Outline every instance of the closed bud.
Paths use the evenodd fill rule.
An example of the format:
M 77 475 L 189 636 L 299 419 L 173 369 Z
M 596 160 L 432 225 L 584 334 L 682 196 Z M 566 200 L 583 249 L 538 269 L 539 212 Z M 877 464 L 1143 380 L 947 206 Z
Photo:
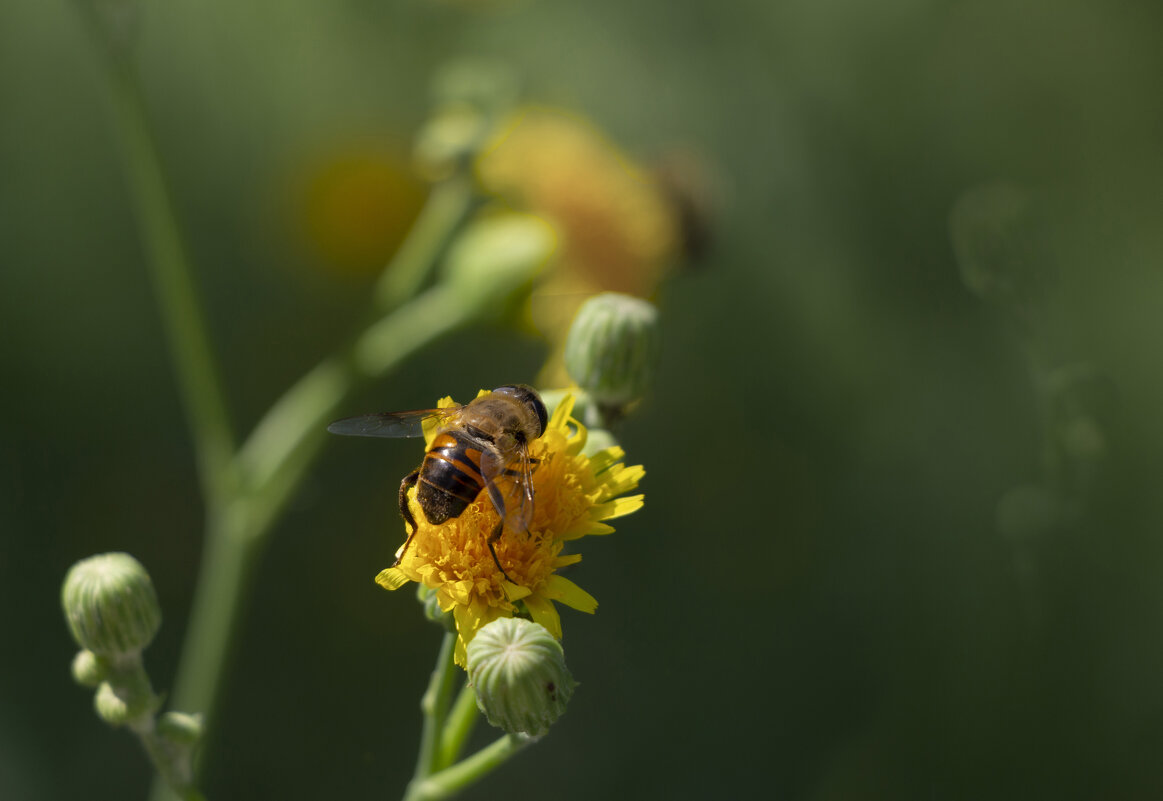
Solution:
M 466 104 L 455 104 L 439 109 L 424 125 L 418 134 L 414 150 L 414 156 L 418 169 L 425 178 L 432 181 L 448 178 L 462 165 L 466 164 L 475 154 L 491 130 L 489 120 L 480 110 Z
M 566 667 L 562 647 L 544 627 L 523 618 L 500 618 L 484 626 L 469 643 L 467 649 L 468 677 L 476 693 L 478 706 L 491 724 L 511 734 L 524 733 L 534 736 L 544 735 L 565 709 L 577 684 Z
M 195 745 L 201 737 L 202 731 L 202 716 L 198 714 L 192 715 L 179 712 L 171 711 L 161 715 L 157 722 L 157 733 L 173 744 L 189 747 Z
M 446 260 L 444 277 L 449 287 L 460 300 L 476 310 L 479 316 L 502 316 L 522 294 L 531 291 L 533 280 L 556 249 L 556 235 L 547 223 L 531 215 L 505 213 L 486 216 L 474 223 L 460 236 L 452 247 Z
M 601 406 L 618 408 L 640 398 L 645 392 L 653 378 L 660 342 L 657 310 L 650 302 L 629 295 L 607 292 L 590 298 L 579 309 L 569 332 L 565 347 L 565 367 L 571 378 Z
M 101 683 L 94 697 L 94 707 L 99 717 L 111 726 L 132 725 L 152 715 L 159 703 L 159 699 L 150 692 L 148 686 L 139 681 L 134 681 L 124 685 L 115 686 L 106 681 Z
M 77 563 L 69 570 L 62 588 L 62 604 L 71 633 L 79 645 L 99 656 L 115 657 L 138 653 L 152 641 L 161 623 L 160 607 L 149 575 L 137 560 L 125 553 L 109 553 L 88 558 Z
M 108 669 L 103 660 L 91 651 L 84 649 L 76 654 L 72 663 L 72 675 L 78 684 L 88 687 L 96 687 L 107 678 Z

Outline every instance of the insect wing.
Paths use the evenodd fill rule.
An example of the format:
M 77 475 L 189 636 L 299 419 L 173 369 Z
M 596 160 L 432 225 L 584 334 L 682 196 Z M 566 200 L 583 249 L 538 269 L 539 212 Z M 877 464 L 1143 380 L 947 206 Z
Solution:
M 448 409 L 429 409 L 395 412 L 375 413 L 338 420 L 328 425 L 327 431 L 334 434 L 349 436 L 396 438 L 418 437 L 423 435 L 423 427 L 426 420 L 434 418 L 441 422 L 457 412 L 457 407 Z

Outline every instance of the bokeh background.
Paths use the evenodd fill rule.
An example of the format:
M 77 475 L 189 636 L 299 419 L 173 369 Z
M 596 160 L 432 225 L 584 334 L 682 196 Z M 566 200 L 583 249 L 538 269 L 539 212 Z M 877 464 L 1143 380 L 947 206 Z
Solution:
M 564 612 L 567 660 L 581 684 L 573 707 L 548 738 L 465 798 L 764 797 L 791 799 L 1145 799 L 1163 796 L 1163 269 L 1163 6 L 1152 1 L 842 0 L 423 2 L 184 1 L 148 5 L 140 38 L 145 89 L 198 272 L 237 430 L 245 433 L 281 391 L 347 335 L 375 277 L 365 266 L 389 255 L 426 191 L 408 163 L 412 137 L 427 116 L 432 76 L 464 56 L 502 61 L 523 77 L 526 98 L 586 116 L 644 165 L 678 152 L 698 158 L 713 208 L 711 249 L 659 290 L 666 343 L 654 392 L 620 432 L 632 461 L 647 465 L 647 506 L 586 551 L 573 577 L 601 601 L 596 617 Z M 75 686 L 57 592 L 69 564 L 96 551 L 130 550 L 152 571 L 166 619 L 146 662 L 159 689 L 174 675 L 200 553 L 202 515 L 191 451 L 128 199 L 93 48 L 67 1 L 0 5 L 0 325 L 0 798 L 142 798 L 151 774 L 135 740 L 93 716 L 90 692 Z M 409 599 L 372 583 L 398 543 L 395 484 L 420 458 L 410 445 L 332 442 L 278 527 L 253 586 L 205 768 L 209 798 L 395 797 L 412 771 L 422 692 L 440 636 Z M 432 347 L 352 401 L 351 412 L 414 407 L 537 374 L 545 346 L 528 335 L 496 327 Z M 364 187 L 380 234 L 338 253 L 319 248 L 314 190 L 343 179 Z

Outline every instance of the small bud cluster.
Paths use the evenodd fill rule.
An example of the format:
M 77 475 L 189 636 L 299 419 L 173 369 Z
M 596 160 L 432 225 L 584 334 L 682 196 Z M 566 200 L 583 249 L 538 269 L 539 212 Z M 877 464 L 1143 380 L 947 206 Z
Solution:
M 76 563 L 68 572 L 62 588 L 62 606 L 73 638 L 81 648 L 72 662 L 72 675 L 80 685 L 95 689 L 94 706 L 99 717 L 112 726 L 127 726 L 141 737 L 159 770 L 175 788 L 189 786 L 193 750 L 201 734 L 201 717 L 169 712 L 154 720 L 162 699 L 154 693 L 142 663 L 142 651 L 153 639 L 162 623 L 160 607 L 149 575 L 137 560 L 125 553 L 111 553 L 94 556 Z
M 99 716 L 111 725 L 141 726 L 151 719 L 160 702 L 153 692 L 141 663 L 141 651 L 152 641 L 161 624 L 161 610 L 149 575 L 138 561 L 126 553 L 109 553 L 88 558 L 75 564 L 67 574 L 62 590 L 62 604 L 73 639 L 83 648 L 74 659 L 72 669 L 75 680 L 81 685 L 96 688 L 95 707 Z

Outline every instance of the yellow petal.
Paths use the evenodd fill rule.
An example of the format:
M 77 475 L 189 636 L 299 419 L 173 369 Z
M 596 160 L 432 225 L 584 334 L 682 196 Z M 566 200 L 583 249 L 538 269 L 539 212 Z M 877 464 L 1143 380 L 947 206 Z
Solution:
M 605 475 L 602 480 L 600 498 L 610 498 L 624 493 L 638 486 L 645 473 L 644 468 L 640 465 L 629 467 L 616 467 Z
M 582 560 L 582 554 L 567 554 L 569 555 L 558 556 L 553 563 L 555 569 L 578 563 Z
M 375 582 L 389 590 L 394 590 L 399 588 L 412 581 L 403 571 L 395 567 L 382 570 L 376 577 Z
M 508 580 L 502 582 L 502 586 L 508 600 L 512 602 L 525 598 L 532 593 L 531 589 L 516 584 Z
M 571 415 L 575 400 L 573 394 L 567 394 L 563 398 L 555 410 L 546 428 L 547 430 L 553 428 L 564 429 Z
M 472 640 L 479 629 L 491 621 L 503 616 L 509 616 L 508 612 L 478 601 L 475 601 L 467 605 L 456 605 L 453 609 L 454 618 L 459 636 L 466 646 Z
M 619 446 L 612 446 L 593 455 L 590 459 L 590 467 L 594 475 L 597 476 L 610 468 L 624 457 L 624 450 Z
M 598 535 L 606 535 L 614 532 L 615 530 L 612 526 L 602 523 L 583 518 L 576 522 L 573 526 L 558 537 L 562 541 L 569 541 L 578 539 L 585 536 Z
M 642 507 L 644 502 L 644 495 L 640 494 L 633 496 L 621 497 L 592 507 L 590 511 L 592 520 L 603 520 L 612 519 L 632 513 Z
M 591 614 L 595 612 L 598 604 L 595 598 L 568 579 L 557 575 L 551 575 L 544 583 L 542 594 L 551 599 L 558 601 L 579 611 Z
M 524 602 L 534 621 L 548 630 L 555 639 L 561 639 L 562 635 L 560 618 L 551 600 L 538 593 L 525 597 Z

